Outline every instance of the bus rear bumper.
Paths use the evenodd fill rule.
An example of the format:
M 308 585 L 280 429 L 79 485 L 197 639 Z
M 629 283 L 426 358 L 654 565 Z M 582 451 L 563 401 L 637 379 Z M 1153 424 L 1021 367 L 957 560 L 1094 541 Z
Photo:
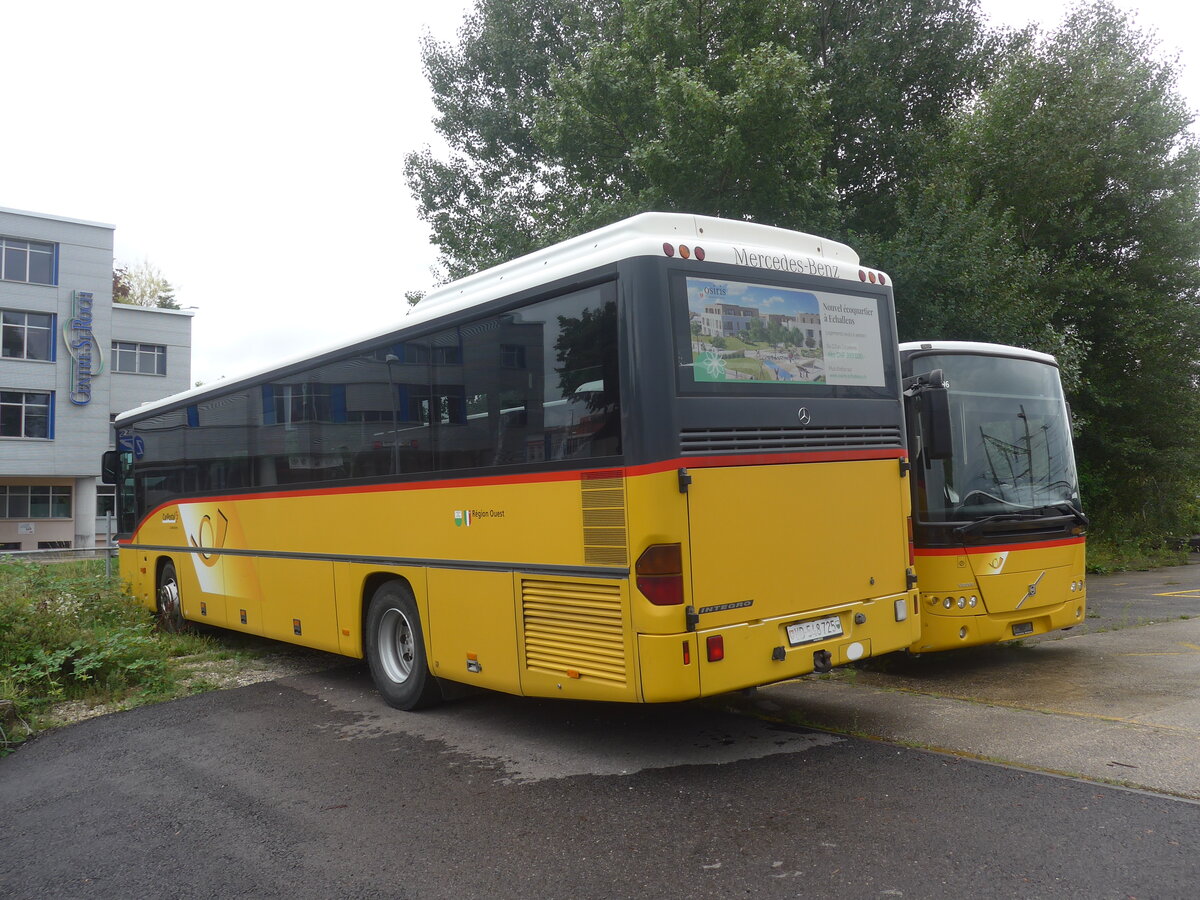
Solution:
M 672 635 L 638 635 L 638 645 L 643 699 L 647 702 L 669 702 L 721 694 L 798 677 L 828 667 L 848 664 L 871 656 L 908 648 L 920 633 L 914 591 L 821 611 L 808 611 L 780 617 Z M 796 644 L 789 640 L 788 625 L 837 616 L 842 634 Z

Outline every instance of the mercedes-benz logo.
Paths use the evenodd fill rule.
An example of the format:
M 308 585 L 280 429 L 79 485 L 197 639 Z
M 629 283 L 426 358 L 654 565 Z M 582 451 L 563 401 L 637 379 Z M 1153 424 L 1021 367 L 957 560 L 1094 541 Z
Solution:
M 798 411 L 798 416 L 799 420 L 802 425 L 808 425 L 811 421 L 811 417 L 806 407 L 801 407 Z

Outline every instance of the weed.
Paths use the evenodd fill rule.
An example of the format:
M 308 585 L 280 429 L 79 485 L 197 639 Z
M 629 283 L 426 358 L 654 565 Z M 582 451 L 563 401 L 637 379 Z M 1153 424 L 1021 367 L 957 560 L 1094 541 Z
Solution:
M 102 565 L 95 562 L 46 564 L 0 559 L 0 700 L 11 703 L 9 719 L 17 723 L 0 735 L 0 754 L 34 732 L 55 702 L 78 701 L 90 706 L 101 704 L 135 705 L 177 693 L 183 672 L 173 659 L 183 652 L 195 653 L 205 648 L 207 640 L 196 636 L 162 635 L 154 629 L 152 614 L 104 575 Z
M 1188 549 L 1172 545 L 1162 540 L 1146 541 L 1131 539 L 1120 539 L 1093 533 L 1088 536 L 1087 553 L 1087 571 L 1092 574 L 1111 574 L 1124 571 L 1143 571 L 1168 566 L 1182 565 L 1187 563 L 1189 555 Z

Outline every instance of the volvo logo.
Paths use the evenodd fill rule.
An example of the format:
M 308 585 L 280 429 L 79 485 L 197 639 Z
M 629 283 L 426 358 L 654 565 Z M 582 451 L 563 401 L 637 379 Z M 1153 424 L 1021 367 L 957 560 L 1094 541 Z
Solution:
M 800 424 L 807 425 L 811 423 L 811 417 L 806 407 L 801 407 L 798 411 L 798 416 Z
M 1026 601 L 1036 596 L 1038 591 L 1038 585 L 1045 576 L 1046 572 L 1044 570 L 1033 583 L 1028 586 L 1026 594 L 1016 605 L 1016 609 L 1020 609 Z

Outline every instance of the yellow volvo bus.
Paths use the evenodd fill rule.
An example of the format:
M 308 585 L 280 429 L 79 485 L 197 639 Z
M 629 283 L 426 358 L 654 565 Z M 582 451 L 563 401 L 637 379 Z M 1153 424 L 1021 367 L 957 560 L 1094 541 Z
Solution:
M 982 343 L 941 341 L 906 343 L 899 348 L 909 406 L 909 442 L 914 458 L 914 540 L 922 613 L 921 637 L 909 648 L 914 652 L 945 650 L 1032 636 L 1081 624 L 1086 614 L 1085 547 L 1087 520 L 1082 511 L 1072 444 L 1070 419 L 1054 356 L 1020 348 Z
M 910 646 L 920 635 L 907 526 L 910 501 L 891 283 L 842 244 L 761 224 L 649 212 L 482 272 L 433 292 L 396 323 L 334 349 L 128 411 L 116 419 L 118 446 L 105 461 L 118 484 L 121 570 L 139 599 L 169 620 L 203 622 L 366 659 L 383 699 L 402 710 L 434 704 L 448 681 L 522 695 L 624 701 L 679 701 L 772 682 Z

